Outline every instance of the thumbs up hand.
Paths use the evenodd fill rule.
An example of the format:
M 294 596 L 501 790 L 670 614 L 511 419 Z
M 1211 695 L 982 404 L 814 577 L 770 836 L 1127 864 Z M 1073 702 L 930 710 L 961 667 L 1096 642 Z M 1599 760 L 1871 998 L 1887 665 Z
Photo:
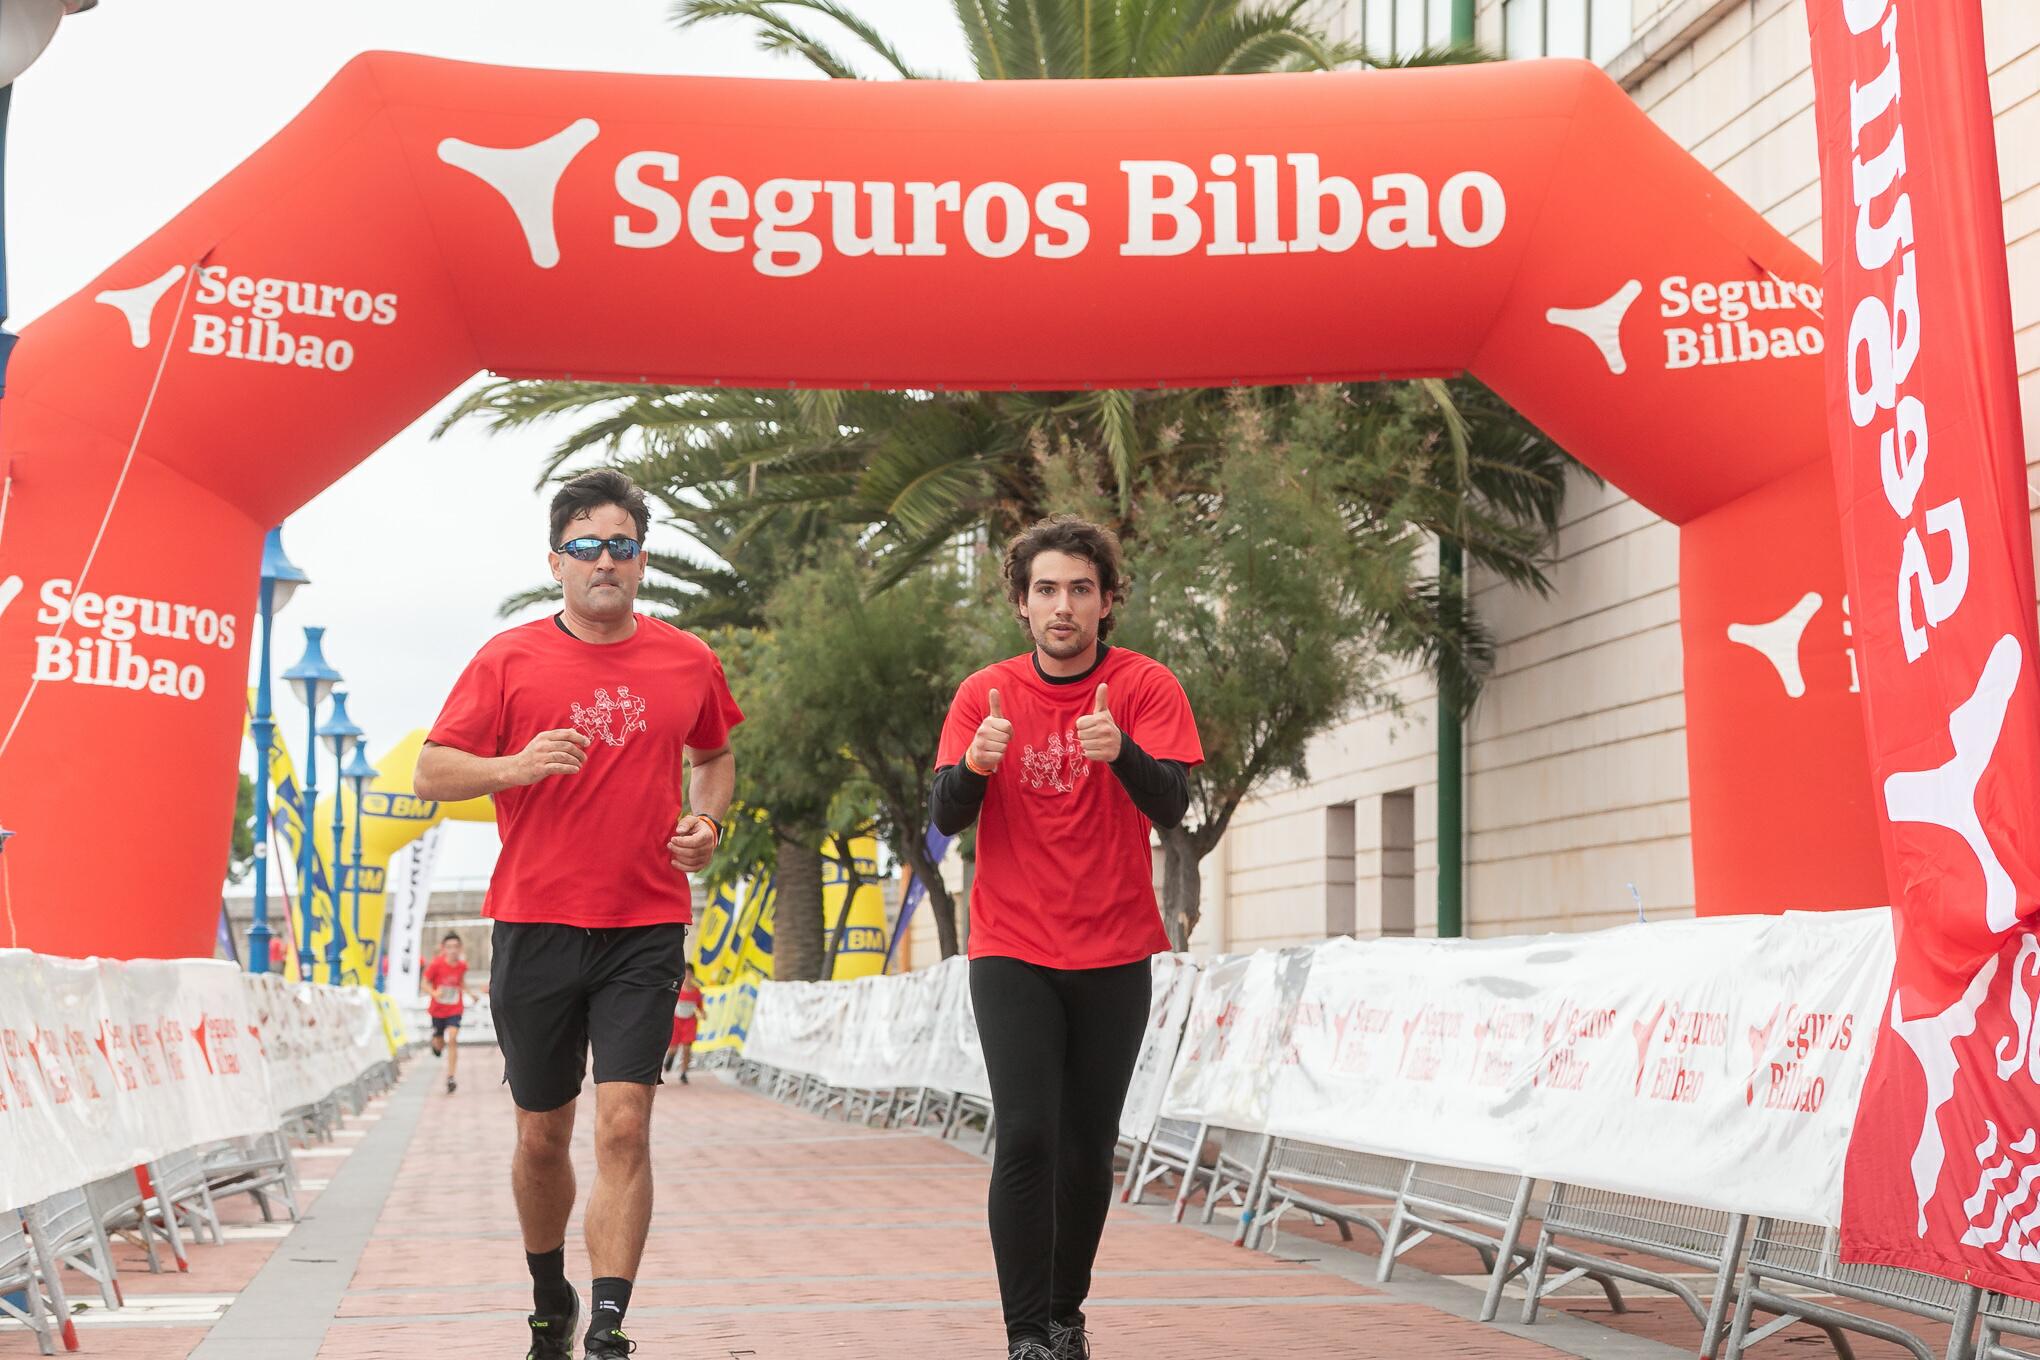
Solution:
M 1122 735 L 1109 710 L 1109 699 L 1107 685 L 1101 682 L 1095 691 L 1092 711 L 1078 719 L 1075 728 L 1079 743 L 1086 757 L 1094 761 L 1109 763 L 1117 759 L 1122 750 Z
M 966 764 L 978 773 L 988 775 L 997 769 L 1013 736 L 1013 724 L 1003 717 L 999 692 L 994 688 L 988 694 L 989 714 L 981 723 L 965 756 Z

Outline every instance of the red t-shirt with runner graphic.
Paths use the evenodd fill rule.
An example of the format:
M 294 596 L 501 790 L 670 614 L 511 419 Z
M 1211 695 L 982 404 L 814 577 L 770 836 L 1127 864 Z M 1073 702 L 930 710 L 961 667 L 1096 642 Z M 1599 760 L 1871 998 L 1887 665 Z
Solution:
M 577 640 L 551 616 L 510 629 L 489 641 L 464 671 L 430 732 L 429 741 L 488 758 L 516 754 L 541 732 L 573 727 L 591 738 L 581 769 L 494 795 L 502 849 L 484 902 L 484 914 L 496 920 L 608 928 L 691 921 L 688 878 L 672 866 L 666 845 L 683 810 L 683 748 L 719 751 L 742 718 L 715 653 L 696 636 L 639 614 L 632 637 L 607 645 Z
M 1121 647 L 1108 647 L 1098 668 L 1074 682 L 1056 683 L 1038 673 L 1032 652 L 990 666 L 965 679 L 952 702 L 939 744 L 938 767 L 960 763 L 988 709 L 989 690 L 999 690 L 1002 713 L 1014 726 L 1013 738 L 989 783 L 978 821 L 976 872 L 971 887 L 969 956 L 1000 956 L 1067 970 L 1123 965 L 1169 949 L 1154 891 L 1150 825 L 1108 766 L 1085 758 L 1075 732 L 1077 719 L 1092 711 L 1098 684 L 1108 686 L 1108 708 L 1120 729 L 1151 757 L 1195 766 L 1204 756 L 1188 700 L 1175 676 L 1160 662 Z
M 465 960 L 449 960 L 442 955 L 432 958 L 423 968 L 423 978 L 429 991 L 428 1016 L 434 1019 L 447 1018 L 463 1014 L 465 1001 L 465 978 L 468 966 Z

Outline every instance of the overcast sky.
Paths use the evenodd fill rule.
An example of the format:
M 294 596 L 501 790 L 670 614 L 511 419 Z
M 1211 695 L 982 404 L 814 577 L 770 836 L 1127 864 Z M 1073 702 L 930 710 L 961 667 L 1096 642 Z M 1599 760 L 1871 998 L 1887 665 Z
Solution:
M 104 0 L 96 9 L 64 21 L 46 55 L 16 83 L 6 153 L 9 288 L 14 331 L 79 289 L 229 171 L 299 111 L 347 59 L 364 50 L 390 49 L 508 65 L 684 75 L 803 76 L 802 63 L 757 52 L 746 26 L 734 22 L 680 32 L 670 25 L 666 0 L 348 0 Z M 541 432 L 491 438 L 475 427 L 430 442 L 436 411 L 378 450 L 284 526 L 287 552 L 313 579 L 278 619 L 276 670 L 288 665 L 302 649 L 301 625 L 327 625 L 327 656 L 346 677 L 352 716 L 368 732 L 372 759 L 414 727 L 428 726 L 459 667 L 503 622 L 495 616 L 501 598 L 544 577 L 544 499 L 532 486 L 549 439 Z M 853 0 L 853 9 L 870 19 L 922 68 L 963 75 L 968 60 L 947 0 Z M 456 509 L 472 533 L 457 551 L 406 551 L 406 540 L 447 507 Z M 468 826 L 449 849 L 442 877 L 486 872 L 493 830 Z M 301 747 L 303 712 L 285 697 L 278 720 Z

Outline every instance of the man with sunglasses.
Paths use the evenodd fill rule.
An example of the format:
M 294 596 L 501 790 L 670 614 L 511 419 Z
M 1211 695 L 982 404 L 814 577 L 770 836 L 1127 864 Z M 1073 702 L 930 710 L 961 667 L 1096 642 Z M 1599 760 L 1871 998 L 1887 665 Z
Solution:
M 593 1283 L 585 1355 L 591 1360 L 627 1355 L 634 1348 L 621 1327 L 648 1232 L 653 1199 L 649 1152 L 652 1097 L 673 1024 L 691 912 L 687 875 L 708 865 L 732 797 L 735 773 L 728 732 L 742 718 L 715 654 L 695 636 L 635 612 L 649 512 L 643 493 L 622 474 L 604 469 L 569 480 L 551 502 L 550 565 L 563 593 L 559 612 L 501 633 L 484 646 L 455 684 L 416 767 L 415 792 L 438 802 L 493 796 L 502 844 L 483 910 L 494 922 L 490 993 L 518 1127 L 511 1177 L 534 1293 L 529 1360 L 572 1360 L 581 1301 L 565 1276 L 564 1239 L 576 1192 L 570 1148 L 577 1101 L 591 1047 L 596 1094 L 596 1175 L 584 1219 Z

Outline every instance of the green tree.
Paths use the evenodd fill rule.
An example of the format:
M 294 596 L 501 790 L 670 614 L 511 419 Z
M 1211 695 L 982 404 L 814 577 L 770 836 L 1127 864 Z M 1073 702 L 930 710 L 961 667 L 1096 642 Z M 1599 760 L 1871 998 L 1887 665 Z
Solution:
M 775 881 L 773 975 L 779 980 L 811 980 L 826 976 L 829 957 L 823 902 L 823 839 L 842 841 L 871 823 L 870 799 L 838 737 L 837 726 L 826 711 L 804 705 L 792 667 L 805 659 L 789 657 L 777 631 L 727 630 L 711 636 L 746 720 L 731 733 L 740 795 L 731 810 L 728 829 L 707 874 L 711 885 L 763 874 Z
M 235 810 L 230 839 L 230 854 L 227 875 L 228 882 L 238 884 L 246 877 L 252 866 L 255 846 L 254 787 L 252 779 L 247 774 L 240 774 L 238 780 Z
M 978 79 L 1078 79 L 1236 74 L 1331 69 L 1368 60 L 1361 48 L 1332 38 L 1315 18 L 1312 0 L 1256 5 L 1230 0 L 954 0 L 954 11 Z M 919 79 L 940 77 L 912 66 L 876 27 L 838 0 L 680 0 L 672 12 L 680 28 L 721 18 L 749 21 L 761 49 L 797 57 L 830 78 L 859 79 L 861 67 L 875 67 L 889 78 Z M 809 25 L 822 20 L 855 43 L 855 62 Z
M 892 853 L 925 884 L 943 957 L 957 953 L 961 943 L 955 902 L 925 850 L 924 837 L 941 725 L 958 682 L 997 653 L 984 608 L 957 570 L 918 572 L 893 589 L 877 592 L 871 562 L 846 550 L 789 579 L 775 595 L 770 616 L 782 668 L 777 700 L 826 723 L 854 768 L 856 783 L 869 790 L 878 831 Z
M 1179 677 L 1195 711 L 1206 760 L 1191 773 L 1191 809 L 1182 826 L 1162 831 L 1164 920 L 1174 946 L 1181 949 L 1200 918 L 1199 862 L 1219 842 L 1241 802 L 1272 777 L 1305 778 L 1309 740 L 1358 708 L 1395 706 L 1383 680 L 1388 659 L 1414 656 L 1477 669 L 1485 660 L 1485 644 L 1442 616 L 1422 572 L 1427 536 L 1412 529 L 1408 515 L 1361 510 L 1370 494 L 1406 511 L 1385 489 L 1406 476 L 1407 442 L 1379 429 L 1372 440 L 1355 441 L 1349 412 L 1332 392 L 1294 403 L 1237 399 L 1229 438 L 1209 495 L 1166 497 L 1151 492 L 1142 503 L 1142 535 L 1127 546 L 1135 591 L 1114 640 L 1160 659 Z M 1082 509 L 1081 475 L 1062 489 Z

